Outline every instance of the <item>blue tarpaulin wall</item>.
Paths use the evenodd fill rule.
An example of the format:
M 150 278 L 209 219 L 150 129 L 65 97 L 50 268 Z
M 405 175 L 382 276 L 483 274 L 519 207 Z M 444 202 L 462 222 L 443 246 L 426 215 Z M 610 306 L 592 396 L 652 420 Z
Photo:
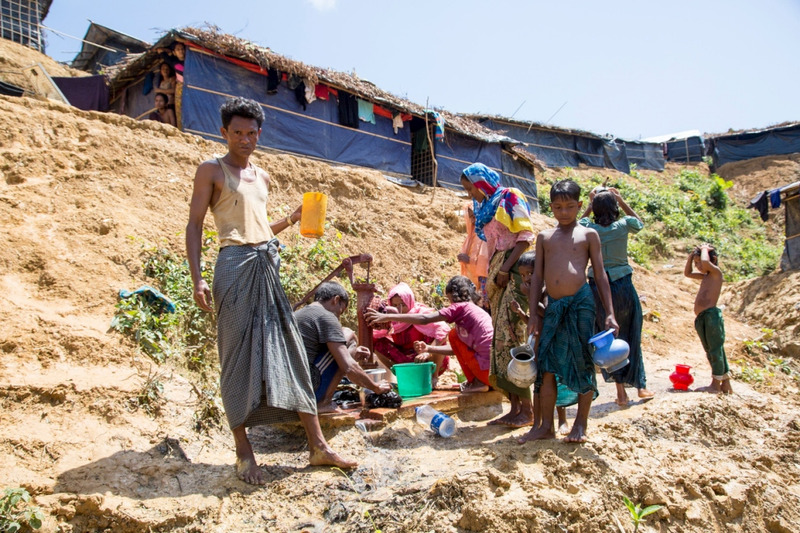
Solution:
M 665 161 L 662 143 L 648 143 L 636 141 L 620 141 L 618 138 L 617 142 L 623 142 L 629 164 L 635 164 L 637 168 L 641 169 L 661 171 L 664 171 Z
M 705 155 L 705 147 L 703 138 L 698 136 L 694 136 L 683 139 L 667 141 L 667 151 L 666 158 L 668 161 L 683 162 L 697 162 L 701 161 Z
M 525 150 L 547 165 L 553 167 L 576 167 L 581 163 L 591 166 L 604 167 L 605 161 L 604 140 L 596 139 L 534 127 L 530 128 L 520 125 L 488 119 L 480 123 L 490 129 L 501 132 L 510 137 L 523 143 Z
M 519 188 L 527 197 L 532 210 L 537 211 L 537 190 L 533 169 L 504 151 L 500 143 L 490 143 L 466 136 L 447 130 L 444 142 L 435 141 L 435 153 L 438 166 L 437 183 L 443 186 L 461 190 L 460 178 L 464 168 L 475 162 L 480 162 L 500 173 L 502 186 Z
M 280 83 L 277 94 L 267 95 L 267 78 L 219 58 L 189 49 L 185 60 L 184 85 L 182 100 L 182 121 L 184 131 L 220 141 L 220 127 L 219 108 L 227 97 L 240 96 L 255 100 L 262 105 L 266 118 L 258 143 L 260 147 L 279 150 L 334 162 L 357 165 L 409 176 L 411 172 L 411 151 L 410 128 L 406 127 L 394 133 L 391 119 L 375 115 L 376 124 L 360 121 L 358 129 L 339 125 L 337 99 L 332 95 L 328 101 L 316 100 L 303 109 L 285 83 Z
M 800 125 L 793 125 L 787 127 L 771 129 L 770 130 L 719 137 L 709 140 L 710 147 L 715 169 L 727 163 L 771 155 L 781 155 L 800 152 Z

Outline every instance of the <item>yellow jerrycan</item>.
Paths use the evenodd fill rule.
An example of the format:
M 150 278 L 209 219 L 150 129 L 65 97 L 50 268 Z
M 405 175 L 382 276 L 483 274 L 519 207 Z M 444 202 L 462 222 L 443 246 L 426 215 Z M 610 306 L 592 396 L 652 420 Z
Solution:
M 306 192 L 303 196 L 301 221 L 300 226 L 300 232 L 304 237 L 313 238 L 319 238 L 323 236 L 326 215 L 327 203 L 327 197 L 324 193 L 318 192 Z

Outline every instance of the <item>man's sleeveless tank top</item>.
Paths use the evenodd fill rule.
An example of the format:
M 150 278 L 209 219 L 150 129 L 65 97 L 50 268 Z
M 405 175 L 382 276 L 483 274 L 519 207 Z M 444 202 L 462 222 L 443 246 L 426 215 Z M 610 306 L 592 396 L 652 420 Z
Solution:
M 217 202 L 211 210 L 216 224 L 221 247 L 236 245 L 255 244 L 268 241 L 274 237 L 269 224 L 266 209 L 268 197 L 268 187 L 256 170 L 256 178 L 252 183 L 235 177 L 220 158 L 216 159 L 223 171 L 225 178 L 221 193 Z

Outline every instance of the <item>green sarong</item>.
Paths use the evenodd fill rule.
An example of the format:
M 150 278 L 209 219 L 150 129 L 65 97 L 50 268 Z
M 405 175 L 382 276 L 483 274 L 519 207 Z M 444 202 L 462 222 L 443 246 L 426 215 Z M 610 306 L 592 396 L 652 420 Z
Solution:
M 721 309 L 717 307 L 712 307 L 701 312 L 695 319 L 695 328 L 698 334 L 712 369 L 712 377 L 716 380 L 722 380 L 729 379 L 729 367 L 724 349 L 725 335 L 723 318 Z
M 537 356 L 538 372 L 535 391 L 539 391 L 544 373 L 554 373 L 559 383 L 564 385 L 577 394 L 593 391 L 595 398 L 598 394 L 594 366 L 588 341 L 594 333 L 595 310 L 593 294 L 587 283 L 573 295 L 557 299 L 549 299 L 540 336 L 539 352 Z

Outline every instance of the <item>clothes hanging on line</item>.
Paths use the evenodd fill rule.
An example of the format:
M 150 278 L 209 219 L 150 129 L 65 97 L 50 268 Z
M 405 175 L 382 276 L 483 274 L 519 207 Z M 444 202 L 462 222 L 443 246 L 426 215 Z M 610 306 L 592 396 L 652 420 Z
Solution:
M 768 199 L 769 191 L 762 191 L 752 199 L 750 201 L 748 208 L 753 208 L 757 210 L 763 222 L 768 219 Z
M 781 199 L 780 195 L 781 191 L 779 187 L 770 191 L 769 195 L 771 206 L 774 210 L 775 209 L 779 208 L 781 204 Z

